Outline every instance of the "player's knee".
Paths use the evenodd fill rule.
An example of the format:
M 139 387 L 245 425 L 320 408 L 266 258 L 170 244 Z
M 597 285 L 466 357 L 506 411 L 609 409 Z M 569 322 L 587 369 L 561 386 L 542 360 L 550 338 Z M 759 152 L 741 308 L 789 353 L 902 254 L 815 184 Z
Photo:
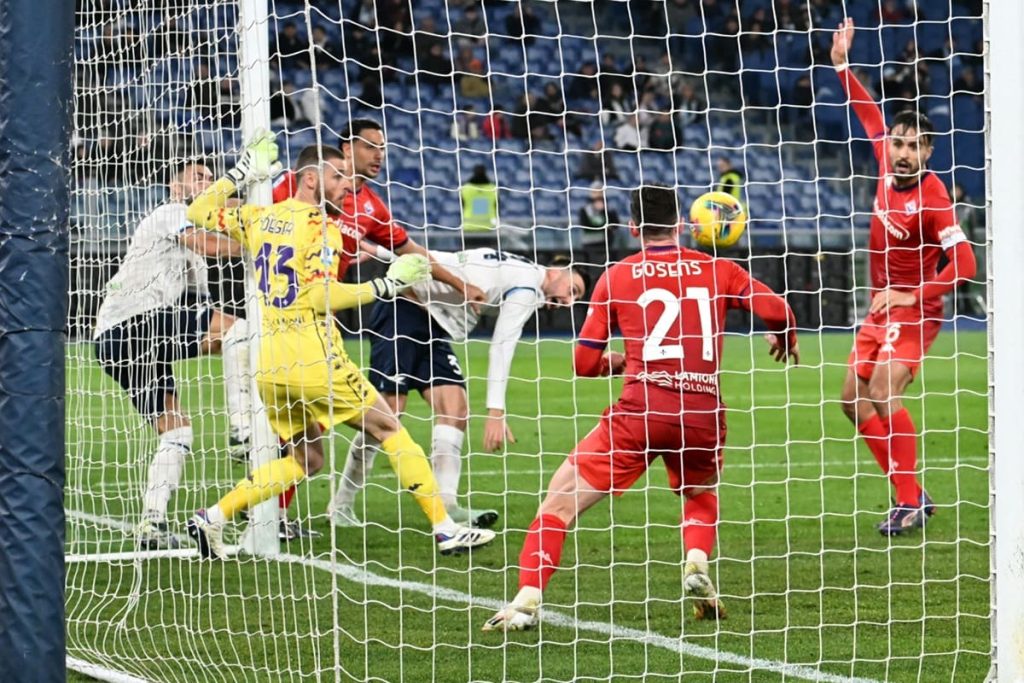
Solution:
M 874 379 L 868 384 L 868 397 L 875 405 L 888 403 L 893 399 L 892 388 L 889 381 L 878 381 Z
M 185 424 L 176 426 L 160 433 L 160 441 L 162 445 L 170 445 L 188 453 L 192 452 L 194 434 L 191 426 L 186 419 Z
M 552 515 L 558 518 L 565 524 L 568 529 L 575 521 L 577 514 L 575 497 L 571 495 L 548 494 L 538 509 L 538 516 L 548 515 Z

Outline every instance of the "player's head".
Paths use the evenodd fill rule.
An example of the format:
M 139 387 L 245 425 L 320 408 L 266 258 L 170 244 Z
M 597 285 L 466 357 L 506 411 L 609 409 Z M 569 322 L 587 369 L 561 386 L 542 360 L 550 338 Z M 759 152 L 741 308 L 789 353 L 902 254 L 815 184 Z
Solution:
M 658 184 L 649 184 L 632 191 L 630 204 L 631 218 L 630 229 L 644 241 L 674 239 L 677 235 L 680 219 L 678 195 L 674 188 Z
M 914 183 L 925 169 L 933 151 L 933 137 L 934 127 L 926 116 L 915 110 L 906 110 L 898 113 L 892 120 L 887 141 L 890 162 L 898 184 Z
M 384 160 L 385 142 L 383 131 L 381 124 L 371 119 L 359 118 L 350 121 L 342 130 L 340 136 L 340 148 L 343 154 L 351 160 L 353 171 L 357 177 L 368 178 L 376 178 L 379 174 Z
M 170 197 L 172 201 L 189 204 L 197 196 L 210 186 L 214 179 L 213 173 L 205 161 L 198 159 L 189 159 L 174 167 L 169 183 Z
M 296 182 L 296 199 L 318 205 L 323 201 L 330 212 L 338 211 L 345 193 L 350 187 L 350 172 L 344 156 L 338 148 L 326 145 L 309 145 L 301 151 L 296 162 L 295 174 Z
M 586 293 L 589 287 L 589 277 L 580 267 L 574 264 L 568 256 L 560 255 L 554 257 L 549 265 L 542 287 L 543 293 L 548 303 L 549 308 L 559 306 L 569 306 L 582 298 Z

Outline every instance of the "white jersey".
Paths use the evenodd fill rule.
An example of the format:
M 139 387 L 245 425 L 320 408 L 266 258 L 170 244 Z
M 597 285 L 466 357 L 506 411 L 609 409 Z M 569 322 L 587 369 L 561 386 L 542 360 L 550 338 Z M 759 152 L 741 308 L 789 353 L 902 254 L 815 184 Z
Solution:
M 104 299 L 97 315 L 95 336 L 135 316 L 155 310 L 175 306 L 187 292 L 202 297 L 209 296 L 207 268 L 205 258 L 187 248 L 180 240 L 182 233 L 193 225 L 186 218 L 186 205 L 182 203 L 168 203 L 157 208 L 140 222 L 132 238 L 118 272 L 106 285 Z
M 516 255 L 502 254 L 489 247 L 456 252 L 431 252 L 431 256 L 441 265 L 458 277 L 483 290 L 486 300 L 481 312 L 498 311 L 491 342 L 488 370 L 487 408 L 505 410 L 505 393 L 513 355 L 526 323 L 547 301 L 542 289 L 547 269 Z M 424 304 L 433 319 L 456 341 L 463 341 L 479 322 L 480 315 L 465 303 L 462 293 L 443 283 L 433 280 L 412 287 L 412 292 L 417 300 Z

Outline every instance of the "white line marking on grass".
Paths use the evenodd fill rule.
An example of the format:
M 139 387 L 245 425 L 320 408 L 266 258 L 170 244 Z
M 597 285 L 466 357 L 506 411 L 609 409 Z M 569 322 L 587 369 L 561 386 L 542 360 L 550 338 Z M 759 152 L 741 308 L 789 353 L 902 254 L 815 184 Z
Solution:
M 66 668 L 89 676 L 98 680 L 110 683 L 148 683 L 147 679 L 140 678 L 133 675 L 104 667 L 69 656 L 66 656 Z
M 653 632 L 621 627 L 605 622 L 580 620 L 561 612 L 545 609 L 541 616 L 542 621 L 552 626 L 601 634 L 620 641 L 631 641 L 664 649 L 681 655 L 694 657 L 722 664 L 736 665 L 746 669 L 767 671 L 791 678 L 819 683 L 882 683 L 874 679 L 846 677 L 821 671 L 810 666 L 789 664 L 771 659 L 755 658 L 685 642 L 677 637 L 670 637 Z M 501 609 L 504 605 L 502 601 L 474 596 L 453 589 L 378 575 L 355 566 L 290 554 L 280 554 L 265 559 L 288 564 L 296 564 L 328 572 L 352 582 L 364 585 L 418 593 L 436 600 L 495 610 Z M 76 555 L 65 558 L 70 562 L 89 562 L 132 561 L 153 557 L 195 557 L 196 551 L 188 549 L 165 551 L 146 551 Z M 121 521 L 69 509 L 66 514 L 71 517 L 122 530 L 131 526 Z M 127 683 L 135 683 L 138 679 L 122 678 L 118 679 L 103 679 Z

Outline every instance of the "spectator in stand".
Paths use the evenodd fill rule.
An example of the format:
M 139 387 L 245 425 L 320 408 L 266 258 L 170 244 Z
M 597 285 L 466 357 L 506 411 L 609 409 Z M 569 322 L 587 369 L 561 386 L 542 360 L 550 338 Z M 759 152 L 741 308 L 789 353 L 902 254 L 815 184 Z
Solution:
M 312 30 L 312 40 L 317 68 L 322 70 L 336 68 L 342 64 L 343 54 L 340 44 L 332 40 L 326 31 L 322 26 L 315 26 Z M 368 64 L 365 57 L 361 55 L 357 60 L 364 64 Z M 377 64 L 369 64 L 370 68 L 379 65 L 379 56 L 376 60 Z
M 431 16 L 426 16 L 420 22 L 420 27 L 414 34 L 415 49 L 417 54 L 429 54 L 434 46 L 438 45 L 442 54 L 445 53 L 448 47 L 448 39 L 438 32 L 435 19 Z
M 286 22 L 278 38 L 278 51 L 281 69 L 296 69 L 308 64 L 307 43 L 299 35 L 297 25 L 292 22 Z
M 413 47 L 413 42 L 409 27 L 404 17 L 398 17 L 386 25 L 382 25 L 378 32 L 380 50 L 389 57 L 388 64 L 394 64 L 400 59 L 414 58 Z
M 452 128 L 452 137 L 459 142 L 465 142 L 480 138 L 481 133 L 480 129 L 479 118 L 474 106 L 471 104 L 466 106 L 466 111 L 456 113 Z
M 618 180 L 619 176 L 613 155 L 610 150 L 606 149 L 603 140 L 599 139 L 594 143 L 592 151 L 582 152 L 582 158 L 575 172 L 576 177 L 583 180 L 596 181 Z
M 496 187 L 489 177 L 485 166 L 477 165 L 468 183 L 461 188 L 462 218 L 462 229 L 466 232 L 492 230 L 497 227 L 498 207 L 498 192 Z
M 507 18 L 505 24 L 505 33 L 512 38 L 521 38 L 524 45 L 531 45 L 540 31 L 541 23 L 534 13 L 532 6 L 527 5 L 524 12 L 522 2 L 513 3 L 514 10 Z
M 537 112 L 534 125 L 539 125 L 549 128 L 553 127 L 564 128 L 565 124 L 565 104 L 558 86 L 554 82 L 550 82 L 545 85 L 543 96 L 537 98 L 536 107 Z
M 459 81 L 460 92 L 464 98 L 479 99 L 485 99 L 490 97 L 490 89 L 487 77 L 484 73 L 483 62 L 479 59 L 473 59 L 469 64 L 468 73 L 463 74 Z
M 383 106 L 383 99 L 381 73 L 380 69 L 374 70 L 364 69 L 359 80 L 362 89 L 357 99 L 368 107 L 379 108 Z
M 598 88 L 597 65 L 593 62 L 586 62 L 580 68 L 580 72 L 572 76 L 566 94 L 567 98 L 571 101 L 588 101 L 597 104 L 600 100 Z M 593 110 L 593 114 L 598 111 L 596 105 Z M 583 111 L 590 112 L 590 108 L 584 108 Z
M 719 175 L 714 191 L 724 192 L 733 196 L 738 200 L 743 201 L 744 173 L 739 169 L 734 167 L 730 159 L 725 156 L 720 156 L 716 162 Z
M 197 66 L 192 85 L 187 96 L 187 107 L 192 109 L 195 115 L 206 122 L 215 122 L 219 117 L 219 109 L 220 93 L 219 84 L 212 76 L 209 66 L 205 61 L 201 61 Z
M 614 129 L 626 121 L 628 114 L 634 110 L 632 104 L 626 97 L 625 92 L 621 84 L 617 82 L 612 85 L 607 97 L 603 103 L 601 115 L 601 123 L 608 129 Z
M 654 150 L 674 150 L 677 146 L 676 133 L 672 118 L 670 114 L 666 112 L 660 112 L 655 114 L 647 134 L 647 147 Z
M 628 151 L 634 151 L 646 146 L 646 144 L 639 126 L 638 117 L 636 112 L 631 112 L 626 117 L 625 121 L 619 124 L 615 131 L 614 138 L 614 144 L 617 149 Z
M 477 58 L 475 54 L 472 46 L 463 45 L 459 50 L 454 61 L 454 67 L 456 71 L 466 72 L 470 71 L 470 64 Z
M 897 0 L 885 0 L 882 4 L 880 14 L 880 19 L 883 24 L 901 24 L 906 22 L 909 16 L 903 3 Z
M 475 3 L 466 6 L 462 16 L 452 27 L 452 34 L 460 34 L 455 36 L 460 45 L 472 47 L 478 45 L 487 32 L 486 24 L 479 6 Z
M 967 68 L 963 68 L 954 83 L 953 88 L 955 93 L 964 93 L 972 95 L 980 95 L 983 91 L 983 86 L 979 81 L 973 69 Z
M 289 81 L 284 81 L 280 88 L 274 89 L 271 95 L 269 104 L 271 124 L 274 129 L 288 129 L 295 127 L 296 117 L 295 107 L 289 95 L 294 89 L 294 84 Z
M 683 134 L 686 126 L 702 123 L 705 114 L 706 106 L 703 98 L 699 97 L 692 83 L 683 81 L 676 90 L 673 99 L 673 108 L 675 112 L 675 123 L 680 144 L 684 138 Z
M 507 120 L 503 114 L 497 110 L 492 110 L 490 114 L 485 118 L 481 128 L 483 136 L 492 140 L 507 139 L 513 137 Z
M 656 94 L 652 91 L 647 91 L 642 94 L 637 109 L 637 114 L 638 126 L 641 133 L 641 139 L 647 140 L 651 126 L 659 109 Z
M 450 82 L 452 73 L 452 62 L 445 53 L 441 45 L 434 43 L 428 53 L 418 58 L 417 65 L 417 76 L 420 82 L 427 85 L 436 86 Z
M 621 226 L 618 212 L 607 206 L 605 195 L 605 183 L 601 180 L 595 180 L 591 185 L 590 198 L 587 204 L 582 207 L 578 214 L 577 223 L 582 230 L 581 239 L 585 262 L 602 266 L 610 264 L 614 260 L 614 254 L 620 242 L 618 233 Z
M 621 68 L 611 54 L 605 54 L 601 62 L 600 73 L 598 77 L 602 99 L 607 99 L 613 91 L 616 84 L 620 86 L 620 97 L 633 99 L 633 84 L 631 62 L 627 68 Z

